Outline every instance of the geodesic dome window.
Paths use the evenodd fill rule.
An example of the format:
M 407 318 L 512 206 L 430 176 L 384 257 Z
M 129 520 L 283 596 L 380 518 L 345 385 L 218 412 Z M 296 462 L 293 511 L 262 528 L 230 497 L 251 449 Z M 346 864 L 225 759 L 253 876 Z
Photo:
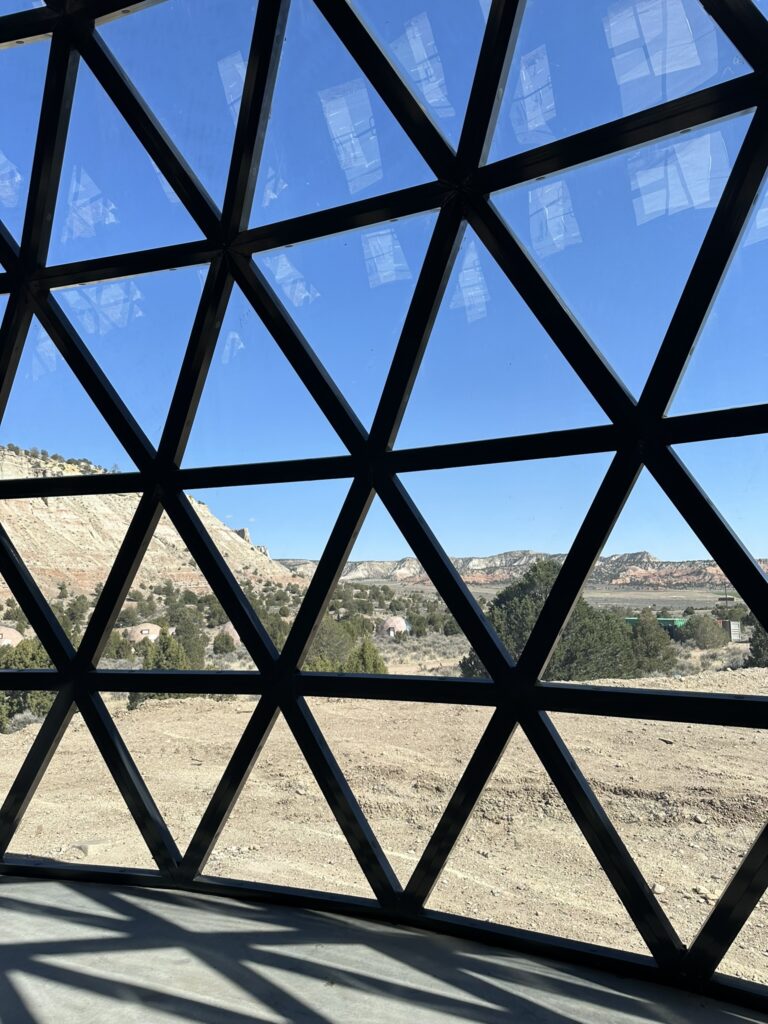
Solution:
M 768 145 L 765 93 L 768 11 L 762 0 L 230 0 L 162 0 L 126 6 L 105 0 L 0 3 L 0 576 L 0 873 L 111 879 L 352 911 L 637 973 L 765 1004 L 768 850 L 765 774 L 768 674 L 766 529 Z

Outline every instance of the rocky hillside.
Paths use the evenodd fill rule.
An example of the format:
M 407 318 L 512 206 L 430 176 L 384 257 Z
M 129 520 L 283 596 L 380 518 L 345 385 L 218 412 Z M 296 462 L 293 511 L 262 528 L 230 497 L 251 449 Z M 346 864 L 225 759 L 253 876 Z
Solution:
M 140 498 L 137 494 L 117 494 L 4 500 L 0 506 L 0 521 L 25 561 L 46 597 L 56 596 L 59 582 L 65 582 L 70 594 L 91 593 L 96 585 L 105 581 Z M 268 580 L 284 583 L 294 578 L 289 569 L 269 558 L 265 548 L 253 545 L 246 532 L 233 530 L 212 514 L 205 504 L 192 500 L 193 506 L 238 580 L 252 579 L 255 584 Z M 135 582 L 152 585 L 170 578 L 177 584 L 199 592 L 209 589 L 168 517 L 163 514 Z M 104 473 L 103 469 L 86 462 L 66 463 L 0 447 L 0 479 Z M 0 598 L 7 598 L 7 588 L 0 589 Z
M 599 557 L 586 585 L 594 589 L 721 589 L 726 578 L 715 562 L 710 560 L 662 561 L 647 551 Z M 565 555 L 519 550 L 485 557 L 459 557 L 451 559 L 464 580 L 469 584 L 505 585 L 519 578 L 538 560 L 549 556 L 562 563 Z M 348 582 L 368 580 L 416 584 L 427 583 L 428 579 L 419 562 L 412 557 L 394 561 L 361 561 L 348 563 L 341 577 Z M 301 576 L 310 577 L 317 563 L 308 561 L 283 560 L 284 565 Z M 768 573 L 768 559 L 759 562 Z

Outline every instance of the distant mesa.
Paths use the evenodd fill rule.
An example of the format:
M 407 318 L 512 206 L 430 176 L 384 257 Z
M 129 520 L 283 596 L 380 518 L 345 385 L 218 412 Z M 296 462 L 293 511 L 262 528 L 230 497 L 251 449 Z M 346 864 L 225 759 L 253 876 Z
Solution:
M 3 524 L 47 597 L 56 596 L 59 582 L 65 580 L 71 593 L 91 593 L 104 579 L 135 512 L 136 496 L 129 493 L 6 500 L 1 511 Z M 645 550 L 598 558 L 586 586 L 592 589 L 647 589 L 672 590 L 721 588 L 728 582 L 716 563 L 710 560 L 662 561 Z M 253 543 L 248 527 L 234 529 L 217 518 L 204 503 L 190 499 L 192 506 L 236 577 L 281 585 L 313 577 L 318 561 L 304 558 L 272 559 L 266 545 Z M 520 549 L 487 556 L 456 557 L 451 560 L 468 585 L 504 586 L 520 578 L 537 561 L 546 557 L 562 562 L 566 555 Z M 11 444 L 0 447 L 0 480 L 109 473 L 87 459 L 69 459 L 37 449 L 25 450 Z M 154 536 L 151 566 L 140 569 L 134 585 L 152 585 L 169 578 L 178 586 L 196 591 L 201 588 L 201 574 L 193 563 L 180 561 L 180 539 L 166 518 L 162 518 Z M 368 582 L 428 585 L 429 579 L 417 559 L 410 557 L 397 560 L 349 561 L 340 577 L 345 583 Z M 768 572 L 768 558 L 758 563 Z

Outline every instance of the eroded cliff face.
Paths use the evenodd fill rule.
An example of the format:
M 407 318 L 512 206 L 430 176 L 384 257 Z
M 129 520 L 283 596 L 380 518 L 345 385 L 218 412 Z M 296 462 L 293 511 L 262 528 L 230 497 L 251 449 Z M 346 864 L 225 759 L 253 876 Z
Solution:
M 0 502 L 0 521 L 46 597 L 56 596 L 60 581 L 65 583 L 70 594 L 92 594 L 95 587 L 106 579 L 138 504 L 140 494 L 117 494 L 11 499 Z M 248 537 L 232 529 L 212 514 L 206 505 L 190 499 L 195 510 L 238 580 L 250 579 L 256 585 L 267 580 L 283 583 L 295 578 L 285 566 L 270 559 L 263 547 L 253 545 Z M 177 585 L 199 592 L 209 589 L 167 515 L 163 513 L 134 584 L 154 585 L 170 579 Z M 75 476 L 106 472 L 86 462 L 63 463 L 26 452 L 0 448 L 0 479 Z M 8 597 L 7 588 L 0 579 L 0 597 Z

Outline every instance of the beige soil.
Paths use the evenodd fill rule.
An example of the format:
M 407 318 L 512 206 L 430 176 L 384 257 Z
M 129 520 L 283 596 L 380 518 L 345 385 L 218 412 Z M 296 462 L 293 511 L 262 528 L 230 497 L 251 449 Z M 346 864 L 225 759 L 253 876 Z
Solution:
M 681 937 L 690 943 L 738 862 L 768 818 L 765 732 L 561 715 L 552 718 Z M 430 907 L 640 952 L 643 945 L 524 737 L 515 735 L 433 893 Z M 487 709 L 340 700 L 312 700 L 311 707 L 401 881 L 406 882 L 490 715 Z M 369 895 L 366 884 L 285 725 L 277 723 L 206 868 L 210 874 Z M 255 704 L 252 699 L 151 701 L 131 712 L 117 695 L 106 701 L 180 847 L 185 847 Z M 76 715 L 11 845 L 11 853 L 88 863 L 151 867 L 151 860 L 81 720 Z M 751 980 L 768 982 L 768 903 L 764 899 L 723 964 L 723 970 Z M 701 674 L 696 689 L 761 694 L 768 692 L 768 669 Z M 0 738 L 0 786 L 7 789 L 38 729 L 33 725 Z M 675 686 L 672 680 L 653 680 L 654 685 Z

